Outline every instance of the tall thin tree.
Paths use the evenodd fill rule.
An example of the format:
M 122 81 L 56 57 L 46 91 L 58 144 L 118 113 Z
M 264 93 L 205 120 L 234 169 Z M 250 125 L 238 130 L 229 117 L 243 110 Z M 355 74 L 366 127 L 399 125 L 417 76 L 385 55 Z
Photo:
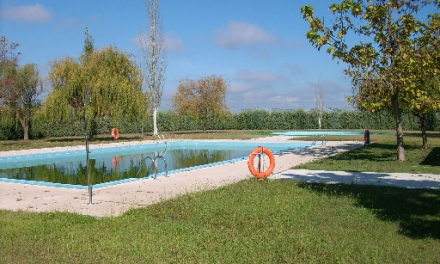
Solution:
M 166 54 L 164 44 L 164 37 L 161 17 L 160 15 L 159 4 L 160 0 L 145 0 L 145 4 L 149 19 L 149 30 L 140 34 L 140 42 L 142 47 L 145 64 L 144 72 L 149 92 L 150 100 L 150 106 L 153 113 L 153 134 L 158 136 L 157 119 L 157 112 L 161 102 L 165 80 L 165 74 L 167 63 Z
M 85 64 L 87 63 L 90 57 L 94 50 L 94 39 L 92 35 L 89 32 L 88 28 L 86 26 L 85 36 L 86 36 L 85 38 L 83 50 L 83 54 L 81 55 L 82 63 Z
M 315 85 L 315 100 L 316 108 L 318 119 L 319 129 L 323 128 L 322 127 L 322 119 L 324 110 L 325 100 L 324 94 L 324 90 L 320 82 L 319 84 Z

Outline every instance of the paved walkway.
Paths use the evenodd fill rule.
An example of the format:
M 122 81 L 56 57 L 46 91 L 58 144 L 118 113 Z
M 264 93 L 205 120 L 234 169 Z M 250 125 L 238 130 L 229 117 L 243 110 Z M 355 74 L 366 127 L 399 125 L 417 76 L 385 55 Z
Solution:
M 385 173 L 363 172 L 328 171 L 318 170 L 308 170 L 300 169 L 296 170 L 290 169 L 271 176 L 270 179 L 298 180 L 310 183 L 314 182 L 329 183 L 359 184 L 368 185 L 376 185 L 411 188 L 417 188 L 440 189 L 440 175 L 434 174 L 423 174 L 401 173 Z

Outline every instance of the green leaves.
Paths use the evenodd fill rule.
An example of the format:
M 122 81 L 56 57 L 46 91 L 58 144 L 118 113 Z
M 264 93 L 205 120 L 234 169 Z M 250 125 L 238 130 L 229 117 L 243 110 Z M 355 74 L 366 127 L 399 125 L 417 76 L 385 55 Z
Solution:
M 177 90 L 173 97 L 173 107 L 179 114 L 189 114 L 197 116 L 203 121 L 204 132 L 209 120 L 226 110 L 225 98 L 228 85 L 226 81 L 223 78 L 213 75 L 211 76 L 205 77 L 199 80 L 193 80 L 189 79 L 181 81 Z
M 18 66 L 18 56 L 20 53 L 15 53 L 15 49 L 19 46 L 17 43 L 8 44 L 6 37 L 3 36 L 0 40 L 0 110 L 8 115 L 13 116 L 15 121 L 20 124 L 23 130 L 23 139 L 26 140 L 29 138 L 29 130 L 32 120 L 34 109 L 39 104 L 38 97 L 42 91 L 42 84 L 37 66 L 34 64 L 27 64 L 22 67 Z
M 327 53 L 332 54 L 334 53 L 335 49 L 333 46 L 331 46 L 327 49 Z
M 397 1 L 373 0 L 365 2 L 349 0 L 344 0 L 337 4 L 331 4 L 329 10 L 336 15 L 336 19 L 330 19 L 333 23 L 327 27 L 323 24 L 324 19 L 314 17 L 314 9 L 310 6 L 304 6 L 301 10 L 305 19 L 309 20 L 310 28 L 306 36 L 313 45 L 319 49 L 324 45 L 328 45 L 327 52 L 347 63 L 351 66 L 351 70 L 346 72 L 353 78 L 353 83 L 367 84 L 367 82 L 358 82 L 359 79 L 370 78 L 366 71 L 377 72 L 376 78 L 386 81 L 387 85 L 383 85 L 382 90 L 372 89 L 371 91 L 384 98 L 390 97 L 395 87 L 408 87 L 414 89 L 418 76 L 422 74 L 427 77 L 439 73 L 440 71 L 432 62 L 433 56 L 418 56 L 416 50 L 422 47 L 414 40 L 423 39 L 425 45 L 434 41 L 440 42 L 432 38 L 439 29 L 440 20 L 437 14 L 430 15 L 428 22 L 417 21 L 412 14 L 429 4 L 429 1 L 421 3 L 402 0 Z M 349 31 L 355 35 L 360 34 L 368 41 L 368 37 L 371 42 L 363 42 L 356 44 L 351 48 L 346 45 L 345 38 Z M 378 108 L 378 102 L 387 103 L 391 100 L 381 100 L 371 103 L 373 108 Z M 418 67 L 423 67 L 424 69 L 414 70 Z M 423 37 L 419 33 L 424 33 Z
M 92 102 L 87 102 L 88 119 L 92 122 L 94 117 L 111 116 L 111 125 L 116 126 L 125 122 L 133 122 L 145 119 L 147 113 L 148 99 L 146 94 L 142 90 L 142 84 L 143 80 L 141 72 L 136 63 L 130 60 L 131 55 L 122 52 L 111 46 L 98 51 L 95 51 L 88 55 L 88 59 L 81 64 L 68 57 L 51 63 L 51 71 L 50 76 L 55 90 L 48 97 L 43 107 L 39 113 L 46 121 L 58 124 L 65 122 L 71 122 L 74 120 L 80 120 L 84 118 L 84 101 L 86 89 L 90 87 L 92 96 Z
M 307 19 L 313 17 L 314 13 L 314 8 L 311 6 L 306 5 L 302 7 L 301 8 L 301 13 L 303 13 L 303 19 Z
M 349 68 L 346 72 L 352 79 L 355 96 L 349 100 L 356 103 L 362 108 L 372 111 L 388 108 L 393 108 L 396 116 L 396 127 L 400 127 L 398 140 L 399 150 L 403 150 L 403 134 L 400 121 L 400 114 L 401 108 L 408 108 L 417 111 L 431 111 L 439 109 L 429 98 L 438 98 L 432 90 L 427 91 L 425 81 L 437 77 L 440 71 L 439 54 L 440 47 L 438 33 L 440 29 L 440 20 L 438 14 L 428 15 L 428 21 L 424 22 L 416 20 L 414 14 L 424 7 L 430 6 L 434 2 L 428 1 L 394 0 L 372 0 L 366 1 L 342 0 L 340 4 L 331 4 L 329 8 L 335 17 L 325 21 L 331 21 L 329 26 L 324 24 L 324 18 L 315 17 L 311 7 L 307 6 L 302 9 L 305 18 L 310 24 L 310 30 L 306 36 L 313 45 L 319 49 L 323 46 L 328 45 L 327 52 L 348 64 Z M 346 40 L 347 36 L 360 37 L 362 41 L 349 47 Z M 428 48 L 429 52 L 423 51 Z

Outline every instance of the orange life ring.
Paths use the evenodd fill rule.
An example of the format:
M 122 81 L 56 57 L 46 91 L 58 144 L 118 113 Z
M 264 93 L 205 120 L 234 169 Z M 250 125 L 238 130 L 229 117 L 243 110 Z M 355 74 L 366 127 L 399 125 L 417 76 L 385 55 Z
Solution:
M 112 162 L 114 166 L 117 166 L 120 162 L 120 158 L 118 155 L 117 157 L 113 157 Z
M 119 138 L 120 134 L 119 130 L 117 128 L 113 128 L 111 134 L 113 136 L 114 140 L 117 140 Z
M 267 148 L 265 148 L 261 146 L 260 146 L 253 150 L 249 156 L 248 167 L 251 173 L 256 177 L 262 179 L 267 178 L 273 171 L 275 167 L 275 159 L 273 153 Z M 262 153 L 266 154 L 269 157 L 270 161 L 270 165 L 268 169 L 266 171 L 260 172 L 254 167 L 254 159 L 256 155 L 262 154 Z

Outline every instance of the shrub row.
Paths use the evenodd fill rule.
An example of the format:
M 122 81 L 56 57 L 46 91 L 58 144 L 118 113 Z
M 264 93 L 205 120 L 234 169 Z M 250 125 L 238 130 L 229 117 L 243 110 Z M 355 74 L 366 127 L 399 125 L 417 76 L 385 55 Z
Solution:
M 248 110 L 233 114 L 229 112 L 224 112 L 217 116 L 210 118 L 207 126 L 207 130 L 287 130 L 318 129 L 318 119 L 316 111 L 307 111 L 300 109 L 298 110 L 274 111 L 270 112 L 263 110 Z M 373 113 L 365 111 L 351 110 L 334 110 L 324 112 L 322 122 L 322 129 L 382 129 L 391 130 L 395 129 L 395 122 L 392 113 L 385 111 Z M 74 136 L 84 136 L 84 119 L 80 119 L 68 122 L 48 124 L 35 119 L 30 132 L 31 138 Z M 197 116 L 185 115 L 180 115 L 172 111 L 160 111 L 157 118 L 159 131 L 176 131 L 203 130 L 203 123 Z M 145 120 L 139 120 L 139 122 L 119 122 L 118 127 L 121 133 L 134 133 L 149 132 L 153 131 L 152 117 L 148 116 Z M 0 122 L 0 140 L 15 139 L 20 139 L 23 134 L 20 126 L 5 117 Z M 109 134 L 114 124 L 110 116 L 95 118 L 92 129 L 93 134 Z M 419 118 L 405 111 L 402 115 L 404 130 L 420 130 Z M 433 113 L 428 115 L 428 130 L 440 131 L 440 117 Z

